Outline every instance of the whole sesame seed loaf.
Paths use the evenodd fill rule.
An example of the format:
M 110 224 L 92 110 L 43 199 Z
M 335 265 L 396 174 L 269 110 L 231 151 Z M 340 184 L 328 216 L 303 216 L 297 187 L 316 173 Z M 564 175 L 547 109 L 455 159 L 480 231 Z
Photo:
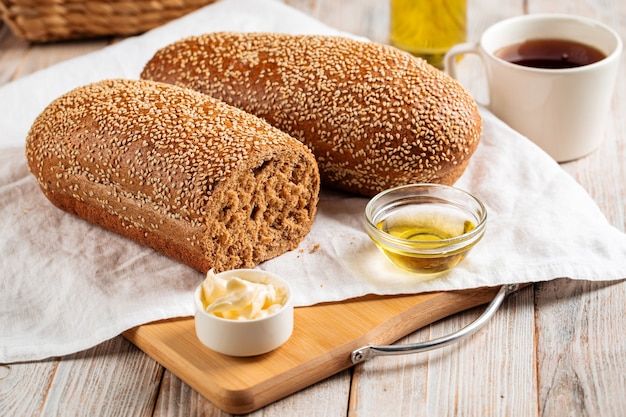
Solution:
M 368 196 L 394 186 L 424 182 L 453 184 L 464 171 L 478 143 L 482 127 L 482 122 L 476 103 L 466 90 L 452 78 L 419 59 L 386 45 L 330 36 L 219 32 L 180 40 L 159 50 L 144 67 L 141 77 L 187 87 L 203 92 L 265 119 L 271 124 L 295 137 L 310 147 L 317 159 L 323 185 Z
M 320 183 L 318 168 L 313 155 L 303 144 L 259 118 L 196 91 L 156 82 L 136 80 L 106 80 L 75 89 L 52 102 L 36 119 L 26 140 L 26 154 L 29 167 L 47 198 L 59 208 L 155 249 L 204 273 L 212 267 L 217 271 L 241 267 L 250 267 L 295 248 L 310 230 L 317 208 Z

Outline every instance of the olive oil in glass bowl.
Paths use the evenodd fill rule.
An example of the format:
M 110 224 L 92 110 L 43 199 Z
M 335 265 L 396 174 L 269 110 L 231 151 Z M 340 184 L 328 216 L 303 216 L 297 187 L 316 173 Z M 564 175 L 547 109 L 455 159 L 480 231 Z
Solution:
M 414 184 L 394 188 L 382 192 L 370 200 L 365 209 L 365 227 L 369 236 L 382 252 L 397 266 L 419 274 L 435 274 L 444 272 L 452 268 L 465 258 L 470 249 L 478 243 L 483 235 L 486 227 L 487 213 L 483 203 L 469 193 L 454 187 L 434 184 Z

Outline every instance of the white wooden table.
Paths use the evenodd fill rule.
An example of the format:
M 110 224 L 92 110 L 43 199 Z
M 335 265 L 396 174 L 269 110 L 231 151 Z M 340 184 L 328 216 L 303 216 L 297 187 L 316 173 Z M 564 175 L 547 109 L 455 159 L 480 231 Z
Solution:
M 252 414 L 258 416 L 535 416 L 626 416 L 626 282 L 601 283 L 577 282 L 561 279 L 525 288 L 509 299 L 484 329 L 459 344 L 419 355 L 375 359 L 331 377 Z M 57 359 L 31 363 L 0 365 L 0 416 L 101 415 L 140 416 L 215 416 L 226 415 L 157 363 L 120 336 L 84 352 Z M 626 224 L 626 58 L 624 54 L 612 108 L 612 117 L 601 148 L 589 156 L 563 166 L 591 195 L 613 225 L 624 232 Z M 519 14 L 541 12 L 560 12 L 578 14 L 598 19 L 613 27 L 626 39 L 626 3 L 622 0 L 468 0 L 468 38 L 475 41 L 485 28 L 496 21 Z M 57 62 L 101 48 L 115 40 L 96 40 L 32 46 L 14 36 L 0 23 L 0 84 L 7 83 Z M 337 28 L 387 43 L 389 7 L 387 0 L 286 0 L 292 5 Z M 447 334 L 474 319 L 482 310 L 477 308 L 443 320 L 406 337 L 401 343 L 414 342 Z M 480 96 L 479 70 L 463 81 Z

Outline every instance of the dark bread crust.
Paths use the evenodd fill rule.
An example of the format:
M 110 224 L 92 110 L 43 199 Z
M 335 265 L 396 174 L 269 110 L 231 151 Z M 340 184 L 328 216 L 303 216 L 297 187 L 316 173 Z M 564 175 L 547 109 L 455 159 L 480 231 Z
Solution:
M 310 230 L 317 208 L 320 181 L 316 162 L 312 154 L 303 144 L 258 118 L 198 92 L 161 83 L 137 80 L 108 80 L 75 89 L 51 103 L 34 122 L 26 141 L 26 154 L 29 167 L 47 198 L 59 208 L 161 252 L 202 272 L 253 266 L 295 248 Z
M 314 153 L 318 163 L 323 185 L 368 196 L 398 185 L 428 182 L 452 185 L 464 171 L 479 141 L 482 122 L 476 103 L 465 89 L 453 79 L 420 59 L 385 45 L 358 41 L 340 37 L 259 33 L 224 33 L 220 32 L 184 39 L 159 50 L 144 68 L 140 77 L 191 88 L 209 95 L 263 118 L 273 125 L 305 143 Z

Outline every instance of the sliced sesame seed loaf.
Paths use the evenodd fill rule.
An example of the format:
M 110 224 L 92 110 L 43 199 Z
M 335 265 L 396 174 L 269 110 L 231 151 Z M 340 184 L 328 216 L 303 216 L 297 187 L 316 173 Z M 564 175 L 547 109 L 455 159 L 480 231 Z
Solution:
M 397 185 L 426 182 L 453 184 L 464 171 L 479 141 L 482 123 L 476 103 L 467 91 L 455 80 L 421 60 L 387 45 L 329 36 L 219 32 L 184 39 L 160 49 L 144 68 L 141 77 L 188 87 L 215 97 L 265 119 L 271 124 L 295 137 L 310 147 L 317 158 L 323 185 L 368 196 Z
M 157 82 L 134 80 L 107 80 L 78 88 L 53 101 L 36 119 L 26 140 L 26 153 L 29 167 L 47 198 L 60 208 L 150 247 L 203 272 L 213 268 L 218 271 L 241 267 L 251 267 L 295 248 L 310 230 L 316 212 L 320 182 L 317 164 L 312 154 L 303 144 L 259 118 L 198 92 Z

